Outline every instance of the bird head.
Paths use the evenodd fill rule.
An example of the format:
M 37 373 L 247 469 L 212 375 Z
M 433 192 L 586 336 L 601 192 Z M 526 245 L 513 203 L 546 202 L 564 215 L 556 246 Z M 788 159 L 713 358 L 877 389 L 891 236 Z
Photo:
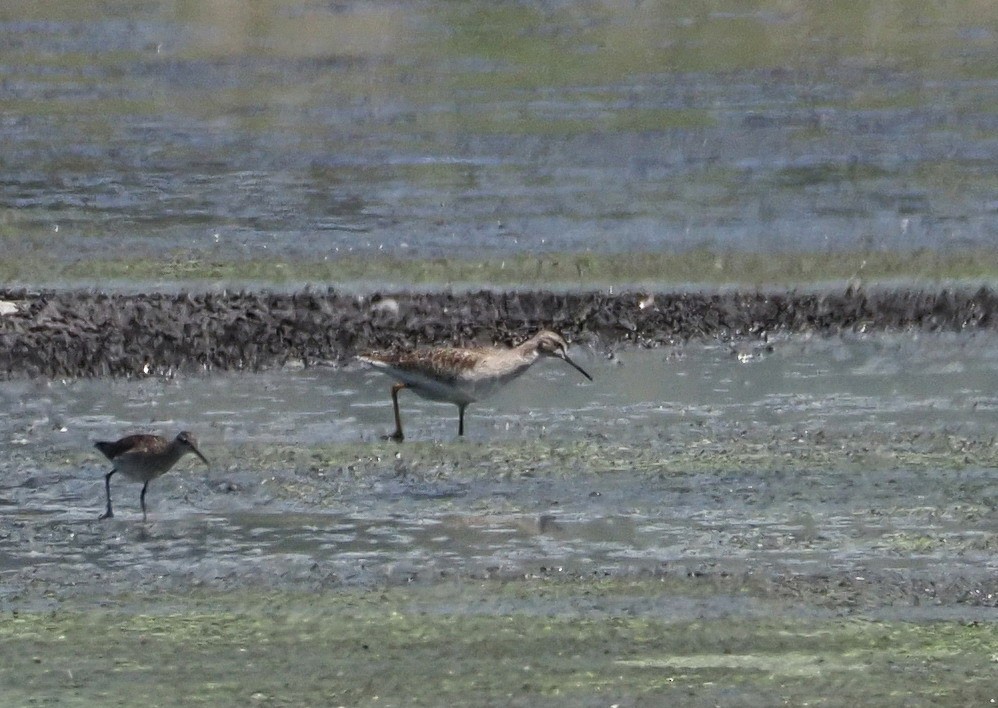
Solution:
M 206 466 L 210 467 L 210 463 L 199 450 L 197 447 L 197 441 L 194 435 L 186 431 L 181 431 L 176 438 L 176 443 L 182 448 L 185 453 L 189 452 L 194 454 L 204 462 Z
M 593 380 L 591 376 L 582 367 L 577 364 L 569 357 L 568 350 L 568 344 L 562 336 L 552 331 L 546 330 L 540 332 L 533 337 L 537 353 L 540 355 L 558 358 L 564 360 L 591 381 Z

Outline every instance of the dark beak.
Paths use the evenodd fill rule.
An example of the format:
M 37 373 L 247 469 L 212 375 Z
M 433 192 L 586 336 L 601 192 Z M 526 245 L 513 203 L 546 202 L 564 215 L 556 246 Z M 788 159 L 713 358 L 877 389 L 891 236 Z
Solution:
M 199 458 L 203 461 L 206 466 L 210 469 L 211 466 L 209 462 L 197 448 L 191 445 L 190 450 Z
M 570 359 L 566 353 L 563 357 L 564 361 L 565 361 L 577 370 L 589 380 L 593 381 L 592 376 L 588 373 L 580 366 L 571 359 Z

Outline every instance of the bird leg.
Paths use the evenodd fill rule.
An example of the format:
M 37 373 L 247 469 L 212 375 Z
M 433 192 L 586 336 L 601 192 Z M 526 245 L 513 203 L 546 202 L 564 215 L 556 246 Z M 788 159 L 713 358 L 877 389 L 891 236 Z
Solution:
M 383 439 L 390 440 L 397 442 L 402 442 L 404 438 L 401 421 L 398 399 L 398 392 L 408 386 L 404 383 L 397 383 L 392 386 L 391 391 L 394 412 L 394 416 L 396 428 L 394 433 L 387 436 L 383 436 Z
M 110 489 L 110 481 L 111 477 L 117 470 L 113 469 L 105 476 L 106 498 L 106 512 L 99 517 L 99 521 L 108 518 L 113 518 L 113 514 L 112 507 Z
M 458 404 L 459 412 L 459 436 L 464 436 L 464 415 L 466 404 Z
M 143 485 L 140 495 L 140 503 L 143 514 L 143 522 L 147 521 L 146 520 L 146 514 L 145 495 L 147 490 L 148 484 L 147 480 Z

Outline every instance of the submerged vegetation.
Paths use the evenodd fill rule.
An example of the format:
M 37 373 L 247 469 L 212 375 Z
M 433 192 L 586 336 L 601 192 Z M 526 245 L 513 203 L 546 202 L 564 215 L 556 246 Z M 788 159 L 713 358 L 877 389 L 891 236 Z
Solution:
M 161 284 L 244 285 L 299 285 L 305 283 L 343 287 L 411 286 L 420 288 L 497 286 L 519 288 L 544 286 L 563 288 L 642 285 L 659 286 L 722 285 L 761 286 L 805 286 L 846 281 L 865 284 L 899 280 L 921 282 L 998 280 L 998 251 L 943 252 L 924 250 L 909 252 L 756 253 L 726 252 L 702 249 L 685 252 L 552 254 L 538 255 L 524 254 L 481 261 L 461 258 L 411 259 L 392 256 L 357 256 L 316 260 L 268 259 L 230 260 L 176 253 L 166 258 L 111 258 L 67 263 L 42 256 L 0 257 L 0 278 L 7 283 L 51 286 L 114 283 L 141 286 Z
M 596 579 L 579 582 L 536 580 L 468 583 L 370 592 L 197 594 L 123 597 L 106 609 L 63 608 L 54 612 L 20 612 L 0 622 L 0 687 L 9 702 L 18 704 L 57 698 L 85 704 L 120 701 L 124 690 L 155 695 L 154 705 L 368 705 L 522 704 L 591 705 L 675 702 L 707 705 L 754 702 L 800 705 L 899 704 L 914 696 L 929 703 L 984 705 L 994 697 L 992 675 L 998 628 L 993 624 L 938 622 L 930 625 L 847 619 L 773 619 L 718 615 L 703 603 L 700 619 L 670 618 L 673 606 L 700 602 L 664 581 Z M 498 611 L 505 605 L 521 608 L 512 612 Z

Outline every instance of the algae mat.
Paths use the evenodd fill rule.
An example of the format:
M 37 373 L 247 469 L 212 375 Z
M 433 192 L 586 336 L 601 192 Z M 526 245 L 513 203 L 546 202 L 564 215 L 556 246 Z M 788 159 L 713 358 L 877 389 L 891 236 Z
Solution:
M 7 705 L 58 703 L 64 705 L 456 705 L 989 705 L 998 695 L 994 671 L 998 655 L 998 625 L 941 621 L 927 625 L 832 618 L 765 617 L 729 616 L 670 582 L 589 580 L 570 582 L 529 580 L 501 583 L 458 583 L 441 587 L 303 595 L 283 593 L 141 597 L 125 598 L 99 609 L 66 608 L 52 613 L 9 613 L 0 624 L 0 680 Z M 669 620 L 669 605 L 688 604 L 699 617 Z M 500 614 L 506 604 L 527 609 Z M 649 605 L 662 608 L 660 615 L 646 611 Z

